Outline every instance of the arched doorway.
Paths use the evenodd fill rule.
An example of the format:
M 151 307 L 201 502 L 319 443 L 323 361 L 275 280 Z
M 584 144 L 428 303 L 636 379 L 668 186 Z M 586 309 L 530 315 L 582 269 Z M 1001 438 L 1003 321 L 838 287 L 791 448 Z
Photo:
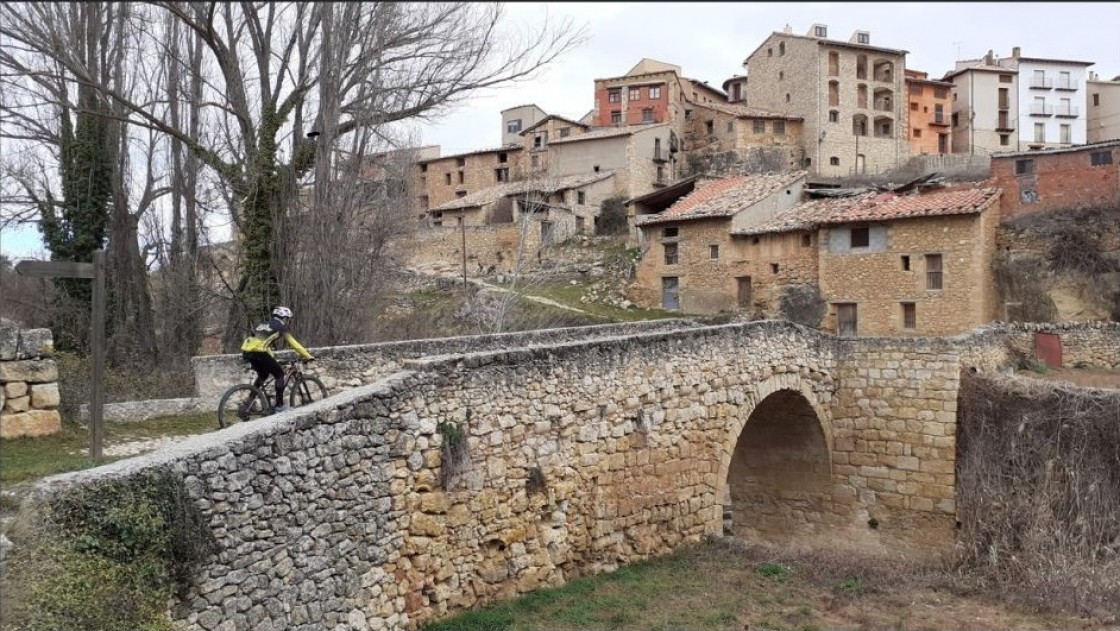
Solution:
M 816 411 L 802 393 L 794 390 L 779 390 L 764 398 L 751 413 L 738 437 L 728 469 L 725 503 L 725 533 L 748 540 L 783 542 L 795 536 L 809 534 L 821 523 L 830 503 L 831 469 L 829 446 Z

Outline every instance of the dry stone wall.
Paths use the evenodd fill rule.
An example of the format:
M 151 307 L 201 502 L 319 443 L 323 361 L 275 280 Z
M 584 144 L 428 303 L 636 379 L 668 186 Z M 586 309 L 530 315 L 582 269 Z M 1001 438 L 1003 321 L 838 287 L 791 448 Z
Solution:
M 53 357 L 53 340 L 49 329 L 22 329 L 5 320 L 0 326 L 0 438 L 11 438 L 54 434 L 61 431 L 61 418 L 57 409 L 59 405 L 58 374 Z

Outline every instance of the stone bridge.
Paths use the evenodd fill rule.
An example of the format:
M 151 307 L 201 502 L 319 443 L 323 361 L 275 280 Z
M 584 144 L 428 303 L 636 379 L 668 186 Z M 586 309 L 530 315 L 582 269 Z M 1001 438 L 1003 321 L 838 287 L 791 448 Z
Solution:
M 711 326 L 593 327 L 543 343 L 515 336 L 468 353 L 462 337 L 444 341 L 456 354 L 439 355 L 440 342 L 427 340 L 423 355 L 398 344 L 315 352 L 353 373 L 336 376 L 338 382 L 367 381 L 313 405 L 190 440 L 162 452 L 44 481 L 38 491 L 45 496 L 159 469 L 174 471 L 218 544 L 173 614 L 188 629 L 408 629 L 447 614 L 636 561 L 725 531 L 724 504 L 731 502 L 731 531 L 745 538 L 900 555 L 936 555 L 954 543 L 954 478 L 957 390 L 962 369 L 995 370 L 1033 349 L 1034 326 L 996 326 L 956 338 L 841 339 L 785 322 L 765 321 Z M 1120 325 L 1110 324 L 1061 328 L 1066 362 L 1120 367 Z M 205 360 L 235 366 L 235 357 Z

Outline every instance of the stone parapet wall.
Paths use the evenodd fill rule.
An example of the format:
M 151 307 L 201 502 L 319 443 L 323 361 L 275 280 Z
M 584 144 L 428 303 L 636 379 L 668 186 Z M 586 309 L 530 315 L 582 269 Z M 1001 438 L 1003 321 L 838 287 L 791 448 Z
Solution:
M 1120 322 L 1068 322 L 1064 323 L 999 323 L 979 328 L 969 333 L 949 339 L 961 345 L 961 356 L 962 364 L 982 370 L 995 370 L 1012 366 L 1018 357 L 1035 358 L 1035 333 L 1057 334 L 1061 342 L 1064 365 L 1070 367 L 1084 366 L 1101 368 L 1120 369 Z
M 374 382 L 401 369 L 402 361 L 432 355 L 445 355 L 549 344 L 647 331 L 665 331 L 699 326 L 694 322 L 681 319 L 668 319 L 630 323 L 547 329 L 486 335 L 451 337 L 310 349 L 317 359 L 310 371 L 321 378 L 331 393 Z M 197 356 L 191 359 L 198 399 L 215 403 L 224 391 L 232 385 L 247 379 L 246 368 L 239 354 Z M 281 351 L 277 355 L 280 360 L 296 359 L 293 351 Z
M 54 434 L 61 431 L 61 417 L 57 409 L 59 405 L 58 372 L 53 356 L 53 340 L 49 329 L 21 329 L 6 321 L 0 324 L 0 438 L 13 438 Z

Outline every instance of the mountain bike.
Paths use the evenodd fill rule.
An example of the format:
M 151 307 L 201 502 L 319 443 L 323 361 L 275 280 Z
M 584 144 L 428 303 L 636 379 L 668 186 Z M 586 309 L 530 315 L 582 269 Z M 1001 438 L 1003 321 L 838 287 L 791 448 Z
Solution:
M 274 379 L 270 374 L 259 388 L 252 385 L 257 374 L 247 362 L 245 370 L 250 376 L 248 382 L 236 384 L 228 389 L 221 397 L 218 408 L 218 422 L 220 428 L 226 428 L 234 424 L 268 416 L 274 413 L 273 399 Z M 320 400 L 327 396 L 327 390 L 322 382 L 317 377 L 303 373 L 303 362 L 297 359 L 281 363 L 284 369 L 285 389 L 288 393 L 289 407 L 293 408 Z

